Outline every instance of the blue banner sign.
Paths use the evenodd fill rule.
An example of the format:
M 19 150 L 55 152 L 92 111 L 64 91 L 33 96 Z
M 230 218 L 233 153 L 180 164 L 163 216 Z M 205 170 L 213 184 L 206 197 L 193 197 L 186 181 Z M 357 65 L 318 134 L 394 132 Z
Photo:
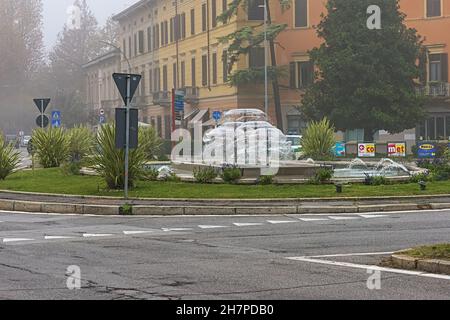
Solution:
M 343 142 L 337 142 L 334 148 L 334 152 L 336 157 L 345 157 L 346 155 L 346 144 Z
M 424 159 L 425 158 L 435 158 L 436 156 L 437 149 L 435 144 L 434 143 L 426 142 L 422 142 L 418 144 L 417 154 L 418 152 L 418 158 Z

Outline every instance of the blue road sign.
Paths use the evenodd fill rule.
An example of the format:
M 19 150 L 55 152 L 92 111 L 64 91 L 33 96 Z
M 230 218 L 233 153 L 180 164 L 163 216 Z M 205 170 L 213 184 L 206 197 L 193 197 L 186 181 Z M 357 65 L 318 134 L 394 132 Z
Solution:
M 222 113 L 220 111 L 216 111 L 214 112 L 213 113 L 213 118 L 217 123 L 222 117 Z
M 99 119 L 99 123 L 101 124 L 105 124 L 106 122 L 106 117 L 104 115 L 100 115 Z
M 52 127 L 55 128 L 60 128 L 61 126 L 61 112 L 59 111 L 52 111 Z
M 175 111 L 178 112 L 184 112 L 185 106 L 185 101 L 184 92 L 180 91 L 176 91 L 175 94 Z

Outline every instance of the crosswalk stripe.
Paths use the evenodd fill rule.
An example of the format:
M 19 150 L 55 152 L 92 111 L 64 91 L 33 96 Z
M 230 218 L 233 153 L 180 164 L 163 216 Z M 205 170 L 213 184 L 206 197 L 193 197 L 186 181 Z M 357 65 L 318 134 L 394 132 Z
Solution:
M 330 219 L 337 220 L 352 220 L 361 219 L 358 217 L 341 217 L 333 216 L 329 216 Z
M 328 219 L 322 218 L 299 218 L 299 220 L 306 222 L 310 222 L 323 221 L 328 221 Z
M 18 242 L 30 241 L 34 241 L 34 239 L 24 238 L 4 238 L 3 241 L 3 243 Z
M 153 231 L 123 231 L 124 235 L 132 235 L 145 234 L 155 232 Z
M 271 224 L 285 224 L 294 223 L 298 223 L 298 221 L 287 220 L 283 221 L 271 220 L 266 221 Z
M 265 224 L 263 223 L 234 223 L 234 225 L 239 227 L 254 226 L 261 226 Z
M 75 237 L 63 236 L 45 236 L 44 239 L 47 240 L 61 240 L 68 239 L 72 239 Z
M 161 229 L 165 232 L 169 232 L 184 231 L 190 231 L 194 229 L 190 228 L 163 228 Z
M 360 215 L 361 217 L 369 219 L 372 218 L 381 218 L 388 217 L 390 216 L 384 215 Z
M 114 235 L 112 234 L 83 234 L 83 237 L 87 238 L 100 237 L 109 237 Z
M 198 227 L 202 229 L 212 229 L 227 228 L 226 226 L 221 226 L 205 225 L 199 225 Z

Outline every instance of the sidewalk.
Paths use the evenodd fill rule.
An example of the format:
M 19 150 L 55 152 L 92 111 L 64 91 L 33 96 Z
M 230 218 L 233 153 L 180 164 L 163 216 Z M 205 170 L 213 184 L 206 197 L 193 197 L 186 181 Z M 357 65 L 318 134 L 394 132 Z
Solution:
M 228 200 L 202 199 L 131 199 L 127 202 L 123 199 L 108 197 L 92 197 L 42 194 L 18 192 L 0 191 L 0 210 L 31 212 L 92 214 L 105 215 L 119 215 L 120 207 L 127 203 L 133 205 L 133 214 L 138 215 L 228 215 L 277 214 L 356 213 L 421 210 L 444 209 L 450 209 L 450 195 L 432 196 L 391 197 L 359 198 L 295 199 L 282 199 L 244 200 L 232 199 Z

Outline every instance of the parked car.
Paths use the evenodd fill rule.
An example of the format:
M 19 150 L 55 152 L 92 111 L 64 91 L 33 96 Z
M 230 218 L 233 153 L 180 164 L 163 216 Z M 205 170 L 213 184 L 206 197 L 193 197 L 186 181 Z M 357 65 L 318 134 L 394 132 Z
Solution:
M 27 147 L 30 140 L 31 140 L 31 136 L 24 136 L 22 140 L 22 147 Z

